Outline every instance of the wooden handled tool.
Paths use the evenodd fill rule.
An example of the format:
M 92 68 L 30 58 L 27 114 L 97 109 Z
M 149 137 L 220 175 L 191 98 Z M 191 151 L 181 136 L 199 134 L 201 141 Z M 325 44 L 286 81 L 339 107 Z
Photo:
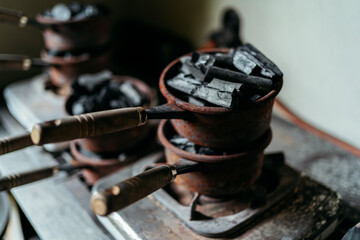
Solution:
M 31 139 L 29 131 L 15 136 L 1 138 L 0 141 L 0 155 L 1 155 L 15 151 L 21 149 L 34 145 Z
M 104 216 L 121 209 L 143 198 L 161 188 L 172 182 L 177 175 L 198 170 L 199 164 L 197 163 L 191 163 L 187 165 L 165 165 L 153 168 L 113 186 L 105 191 L 94 194 L 91 199 L 91 205 L 93 212 L 99 215 Z
M 16 174 L 8 175 L 9 176 L 0 177 L 0 191 L 10 190 L 10 189 L 36 181 L 50 177 L 57 174 L 58 172 L 63 170 L 67 172 L 71 172 L 79 168 L 70 164 L 64 164 L 62 165 L 56 166 L 43 168 Z
M 148 119 L 178 118 L 182 118 L 186 115 L 185 111 L 175 109 L 167 105 L 162 105 L 157 107 L 149 109 L 145 109 L 141 107 L 125 108 L 90 113 L 72 116 L 60 119 L 37 124 L 33 127 L 31 134 L 31 138 L 34 144 L 40 145 L 77 139 L 78 138 L 84 138 L 102 135 L 137 127 L 146 124 Z
M 125 108 L 84 114 L 66 117 L 66 118 L 41 123 L 34 126 L 31 133 L 31 138 L 34 144 L 41 145 L 48 143 L 53 143 L 76 139 L 96 136 L 132 128 L 143 125 L 147 122 L 147 116 L 144 108 L 140 107 L 134 108 Z
M 31 58 L 27 56 L 23 55 L 4 54 L 0 54 L 0 70 L 21 70 L 26 71 L 30 69 L 32 67 L 46 67 L 50 65 L 37 58 Z
M 38 22 L 34 19 L 28 17 L 23 13 L 20 11 L 13 10 L 4 8 L 0 8 L 0 22 L 4 22 L 6 23 L 18 25 L 20 27 L 24 27 L 28 25 L 31 26 L 41 29 L 45 29 L 51 27 L 50 25 L 44 24 Z

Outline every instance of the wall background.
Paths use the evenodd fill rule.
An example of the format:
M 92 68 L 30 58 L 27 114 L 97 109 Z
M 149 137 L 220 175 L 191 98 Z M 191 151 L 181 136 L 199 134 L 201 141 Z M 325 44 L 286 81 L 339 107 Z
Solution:
M 240 13 L 242 20 L 242 35 L 244 40 L 252 43 L 277 64 L 284 74 L 284 87 L 279 97 L 286 104 L 297 114 L 324 130 L 360 148 L 360 109 L 360 73 L 359 68 L 360 44 L 360 2 L 355 0 L 342 1 L 330 0 L 306 0 L 302 1 L 288 0 L 275 0 L 271 1 L 261 0 L 184 0 L 180 1 L 172 0 L 104 0 L 96 2 L 103 2 L 110 6 L 113 13 L 114 19 L 136 19 L 169 30 L 182 36 L 189 40 L 197 47 L 201 46 L 206 40 L 207 35 L 220 27 L 220 21 L 223 10 L 228 7 L 233 7 Z M 37 30 L 28 28 L 20 29 L 16 27 L 0 24 L 0 53 L 18 53 L 37 57 L 42 46 L 41 34 Z M 0 6 L 25 11 L 30 17 L 59 1 L 50 0 L 46 1 L 35 0 L 31 1 L 21 0 L 0 0 Z M 37 72 L 18 73 L 10 72 L 1 72 L 0 86 Z

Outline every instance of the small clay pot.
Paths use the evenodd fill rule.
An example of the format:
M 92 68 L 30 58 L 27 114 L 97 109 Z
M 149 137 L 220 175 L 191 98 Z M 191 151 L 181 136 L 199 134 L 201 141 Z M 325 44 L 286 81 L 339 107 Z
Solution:
M 172 119 L 171 122 L 178 133 L 182 136 L 199 145 L 215 148 L 229 149 L 236 148 L 246 145 L 261 137 L 269 129 L 273 105 L 275 98 L 282 87 L 282 79 L 274 81 L 274 89 L 259 99 L 252 103 L 246 104 L 236 109 L 231 109 L 220 107 L 215 107 L 199 106 L 192 104 L 180 99 L 173 90 L 167 88 L 166 81 L 172 78 L 178 74 L 181 65 L 179 57 L 169 64 L 163 71 L 161 75 L 159 84 L 161 93 L 166 99 L 169 104 L 179 109 L 191 112 L 191 118 L 187 120 L 177 119 Z M 209 49 L 198 52 L 213 53 L 226 53 L 230 49 Z
M 147 124 L 140 127 L 135 128 L 131 129 L 89 138 L 85 138 L 79 139 L 78 144 L 83 148 L 89 151 L 100 154 L 120 153 L 121 152 L 126 151 L 134 146 L 140 142 L 148 136 L 149 130 L 151 126 Z M 156 98 L 148 85 L 141 81 L 135 78 L 127 76 L 113 76 L 113 81 L 129 81 L 140 91 L 147 97 L 149 101 L 149 105 L 142 106 L 146 108 L 152 106 L 156 104 Z M 67 100 L 65 104 L 65 108 L 68 114 L 72 115 L 71 106 L 75 100 L 73 96 L 70 96 Z
M 85 180 L 89 185 L 93 185 L 97 180 L 103 177 L 115 172 L 124 167 L 134 162 L 147 154 L 153 150 L 157 145 L 155 139 L 155 130 L 153 127 L 147 137 L 148 138 L 144 138 L 139 144 L 135 145 L 124 154 L 124 159 L 120 159 L 115 155 L 112 157 L 103 157 L 99 155 L 91 153 L 85 154 L 82 152 L 90 152 L 86 150 L 81 150 L 81 144 L 83 144 L 83 139 L 80 139 L 70 142 L 70 151 L 74 158 L 74 165 L 82 165 L 92 167 L 89 169 L 81 169 L 82 173 Z
M 35 18 L 38 22 L 51 25 L 51 27 L 44 29 L 42 33 L 46 49 L 50 49 L 58 51 L 68 51 L 78 49 L 84 49 L 103 45 L 108 43 L 110 39 L 110 19 L 108 15 L 102 15 L 95 17 L 86 18 L 77 20 L 71 19 L 67 21 L 62 21 L 56 20 L 49 18 L 44 17 L 44 16 L 40 14 Z
M 203 155 L 190 153 L 180 149 L 169 142 L 169 139 L 176 133 L 168 120 L 162 120 L 158 129 L 158 137 L 165 149 L 166 162 L 169 164 L 181 164 L 179 160 L 183 159 L 201 163 L 200 171 L 192 172 L 180 175 L 176 177 L 175 182 L 190 191 L 215 197 L 219 197 L 234 194 L 243 190 L 254 184 L 260 175 L 263 163 L 264 150 L 271 140 L 272 135 L 270 128 L 259 138 L 241 149 L 239 148 L 237 152 L 226 155 Z

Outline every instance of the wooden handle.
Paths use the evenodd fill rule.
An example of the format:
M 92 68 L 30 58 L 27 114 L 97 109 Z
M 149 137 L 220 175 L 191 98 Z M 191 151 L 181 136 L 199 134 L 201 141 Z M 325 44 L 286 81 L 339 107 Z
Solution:
M 9 190 L 12 188 L 26 184 L 46 178 L 52 176 L 58 172 L 58 167 L 46 167 L 48 168 L 44 168 L 36 170 L 26 172 L 18 174 L 14 174 L 6 176 L 0 178 L 0 191 Z
M 30 133 L 26 132 L 15 136 L 7 137 L 0 139 L 0 155 L 1 155 L 15 151 L 21 149 L 28 147 L 33 145 L 33 143 L 30 136 Z
M 103 216 L 110 214 L 112 212 L 117 211 L 145 197 L 155 191 L 165 186 L 174 180 L 177 174 L 176 168 L 172 165 L 164 165 L 146 171 L 138 175 L 128 179 L 108 189 L 103 192 L 97 193 L 91 197 L 91 206 L 93 211 L 97 214 Z
M 21 12 L 19 11 L 2 8 L 0 8 L 0 22 L 7 22 L 5 23 L 15 24 L 21 27 L 25 27 L 27 25 L 29 18 L 26 16 Z
M 34 144 L 40 145 L 77 139 L 78 138 L 86 138 L 106 134 L 137 127 L 143 125 L 147 122 L 147 115 L 144 108 L 140 107 L 134 108 L 126 108 L 83 114 L 37 124 L 33 128 L 31 134 L 31 138 Z
M 32 62 L 30 58 L 26 56 L 20 55 L 0 54 L 0 70 L 21 70 L 26 71 L 30 69 L 31 68 Z

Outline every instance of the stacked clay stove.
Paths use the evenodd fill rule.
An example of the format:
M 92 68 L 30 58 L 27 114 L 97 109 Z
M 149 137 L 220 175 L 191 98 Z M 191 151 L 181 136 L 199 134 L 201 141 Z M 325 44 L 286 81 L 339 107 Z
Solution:
M 110 32 L 109 13 L 105 6 L 100 5 L 90 4 L 86 5 L 78 2 L 73 2 L 67 5 L 63 4 L 58 4 L 40 14 L 36 18 L 37 22 L 45 26 L 42 31 L 44 40 L 45 47 L 41 52 L 41 57 L 44 62 L 50 65 L 49 72 L 52 83 L 57 87 L 61 87 L 67 84 L 76 77 L 84 73 L 95 73 L 100 71 L 109 67 L 110 47 Z
M 258 50 L 249 43 L 236 49 L 213 49 L 194 53 L 175 60 L 166 67 L 160 77 L 160 91 L 169 103 L 147 112 L 147 118 L 159 118 L 172 120 L 162 120 L 158 129 L 158 137 L 165 150 L 165 159 L 166 165 L 161 161 L 145 166 L 143 170 L 150 169 L 144 172 L 93 195 L 91 202 L 93 211 L 100 215 L 107 215 L 112 212 L 117 211 L 129 205 L 155 191 L 171 183 L 169 193 L 176 199 L 180 199 L 185 195 L 191 196 L 189 201 L 180 203 L 184 205 L 196 206 L 196 202 L 208 203 L 221 202 L 231 199 L 242 202 L 246 208 L 249 204 L 249 199 L 243 201 L 241 194 L 255 197 L 250 200 L 252 206 L 264 205 L 269 192 L 263 187 L 256 184 L 262 175 L 264 155 L 264 150 L 271 140 L 270 118 L 275 97 L 279 92 L 282 86 L 282 74 L 278 68 Z M 254 211 L 243 222 L 248 222 L 250 216 L 254 217 Z M 178 184 L 171 184 L 173 180 Z
M 275 65 L 251 44 L 246 44 L 230 51 L 216 50 L 201 52 L 195 52 L 190 55 L 182 57 L 177 62 L 173 62 L 163 75 L 165 84 L 160 86 L 165 97 L 171 102 L 170 95 L 174 98 L 177 105 L 186 106 L 199 113 L 192 119 L 171 119 L 171 127 L 167 122 L 159 131 L 160 139 L 166 150 L 167 163 L 174 163 L 181 158 L 197 162 L 216 163 L 223 162 L 223 166 L 232 165 L 228 168 L 224 167 L 223 171 L 218 171 L 217 181 L 204 180 L 204 176 L 208 173 L 192 173 L 178 176 L 175 181 L 189 190 L 210 196 L 222 196 L 236 193 L 245 189 L 255 183 L 260 175 L 264 157 L 263 152 L 271 140 L 270 121 L 273 102 L 282 85 L 282 73 Z M 221 115 L 215 125 L 209 121 L 214 115 Z M 193 124 L 203 117 L 202 124 Z M 174 132 L 168 128 L 175 128 Z

